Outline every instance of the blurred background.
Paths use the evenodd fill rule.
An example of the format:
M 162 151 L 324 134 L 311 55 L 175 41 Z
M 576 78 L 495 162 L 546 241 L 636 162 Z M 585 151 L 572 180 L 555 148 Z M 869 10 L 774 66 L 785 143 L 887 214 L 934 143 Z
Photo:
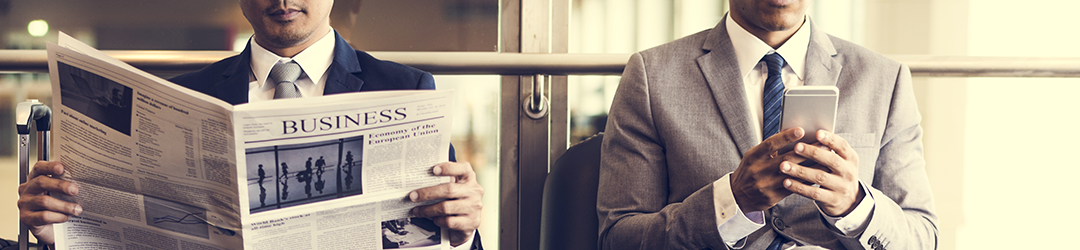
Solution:
M 1068 157 L 1080 135 L 1068 129 L 1080 119 L 1075 93 L 1080 93 L 1080 82 L 1070 78 L 991 78 L 915 77 L 915 89 L 923 118 L 925 154 L 939 214 L 940 249 L 1005 249 L 1003 242 L 1018 243 L 1029 249 L 1058 248 L 1076 231 L 1069 226 L 1080 223 L 1078 217 L 1055 211 L 1071 209 L 1074 195 L 1067 186 L 1080 172 L 1080 165 Z M 1080 2 L 1061 0 L 823 0 L 811 1 L 810 18 L 827 32 L 887 55 L 1070 57 L 1080 57 L 1080 48 L 1069 45 L 1077 40 L 1072 17 Z M 156 1 L 152 0 L 77 1 L 71 0 L 0 0 L 0 49 L 42 49 L 62 31 L 102 50 L 242 50 L 252 33 L 236 2 L 223 0 Z M 371 51 L 447 51 L 500 52 L 501 0 L 336 0 L 331 25 L 357 49 Z M 716 26 L 727 10 L 726 0 L 574 0 L 570 1 L 569 53 L 632 53 Z M 471 161 L 487 191 L 481 232 L 487 249 L 499 248 L 499 152 L 518 145 L 499 145 L 500 83 L 499 75 L 436 75 L 439 89 L 455 89 L 458 99 L 453 140 L 459 159 Z M 14 105 L 30 97 L 50 103 L 49 74 L 6 71 L 0 67 L 0 238 L 15 239 L 17 230 Z M 569 77 L 570 139 L 571 144 L 602 130 L 619 76 L 573 75 Z

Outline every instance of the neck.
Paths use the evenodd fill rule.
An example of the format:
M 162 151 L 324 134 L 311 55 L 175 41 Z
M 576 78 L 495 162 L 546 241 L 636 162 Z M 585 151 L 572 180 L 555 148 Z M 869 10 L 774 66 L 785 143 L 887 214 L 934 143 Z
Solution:
M 732 19 L 741 27 L 774 49 L 777 49 L 781 46 L 797 32 L 801 28 L 802 22 L 798 26 L 794 26 L 785 30 L 775 31 L 766 30 L 752 25 L 748 25 L 746 21 L 741 19 L 739 16 L 732 16 Z
M 291 58 L 303 51 L 318 41 L 328 33 L 331 31 L 328 25 L 324 28 L 321 28 L 312 33 L 308 38 L 298 44 L 288 45 L 280 45 L 272 42 L 261 40 L 257 33 L 255 36 L 255 42 L 269 51 L 281 57 Z

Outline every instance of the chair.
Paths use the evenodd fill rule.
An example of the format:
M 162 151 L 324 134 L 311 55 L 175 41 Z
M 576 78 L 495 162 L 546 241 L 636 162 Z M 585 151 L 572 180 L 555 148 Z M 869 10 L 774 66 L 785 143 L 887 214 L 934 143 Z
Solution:
M 598 237 L 598 219 L 596 211 L 596 203 L 600 161 L 600 150 L 604 134 L 600 133 L 581 142 L 569 148 L 555 163 L 551 168 L 545 181 L 543 193 L 540 244 L 540 249 L 564 250 L 581 249 L 596 249 Z

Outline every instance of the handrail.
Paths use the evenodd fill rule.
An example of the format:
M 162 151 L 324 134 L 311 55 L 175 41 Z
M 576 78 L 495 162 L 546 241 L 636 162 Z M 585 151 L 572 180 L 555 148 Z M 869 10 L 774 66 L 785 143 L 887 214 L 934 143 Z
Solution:
M 479 52 L 369 52 L 375 57 L 408 65 L 436 74 L 491 74 L 514 75 L 546 74 L 563 75 L 620 75 L 630 54 L 534 54 Z M 890 57 L 909 66 L 914 76 L 953 77 L 1080 77 L 1080 58 L 1070 57 L 993 57 L 959 56 L 891 55 Z M 153 72 L 184 72 L 193 71 L 226 57 L 237 54 L 230 51 L 140 51 L 114 50 L 104 52 L 141 69 Z M 47 58 L 45 50 L 0 50 L 0 72 L 47 72 Z

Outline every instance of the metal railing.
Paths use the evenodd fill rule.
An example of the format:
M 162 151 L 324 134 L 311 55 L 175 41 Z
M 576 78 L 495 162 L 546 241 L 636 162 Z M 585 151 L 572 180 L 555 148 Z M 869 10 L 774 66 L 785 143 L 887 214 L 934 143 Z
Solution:
M 543 54 L 476 52 L 369 52 L 375 57 L 412 66 L 436 74 L 477 74 L 522 75 L 544 74 L 557 75 L 619 75 L 630 54 Z M 910 66 L 913 76 L 956 77 L 1080 77 L 1080 58 L 1068 57 L 991 57 L 957 56 L 892 55 L 888 57 Z M 109 55 L 149 72 L 183 72 L 194 71 L 214 62 L 238 53 L 227 51 L 104 51 Z M 45 50 L 0 50 L 0 72 L 47 72 L 47 59 Z
M 499 234 L 493 237 L 501 240 L 493 249 L 520 250 L 538 249 L 540 238 L 540 205 L 544 180 L 549 163 L 554 161 L 567 147 L 567 84 L 565 75 L 620 75 L 630 54 L 550 54 L 471 52 L 369 52 L 375 57 L 408 65 L 436 74 L 474 74 L 503 75 L 500 100 L 500 153 L 500 197 Z M 914 76 L 935 77 L 1080 77 L 1080 58 L 939 56 L 895 55 L 889 57 L 909 66 Z M 229 51 L 104 51 L 109 55 L 149 72 L 171 74 L 194 71 L 219 60 L 238 53 Z M 48 72 L 47 57 L 45 50 L 0 50 L 0 72 Z M 523 108 L 524 101 L 538 97 L 549 97 L 549 114 L 538 118 L 529 115 Z M 546 95 L 536 93 L 545 87 L 536 84 L 546 83 Z

